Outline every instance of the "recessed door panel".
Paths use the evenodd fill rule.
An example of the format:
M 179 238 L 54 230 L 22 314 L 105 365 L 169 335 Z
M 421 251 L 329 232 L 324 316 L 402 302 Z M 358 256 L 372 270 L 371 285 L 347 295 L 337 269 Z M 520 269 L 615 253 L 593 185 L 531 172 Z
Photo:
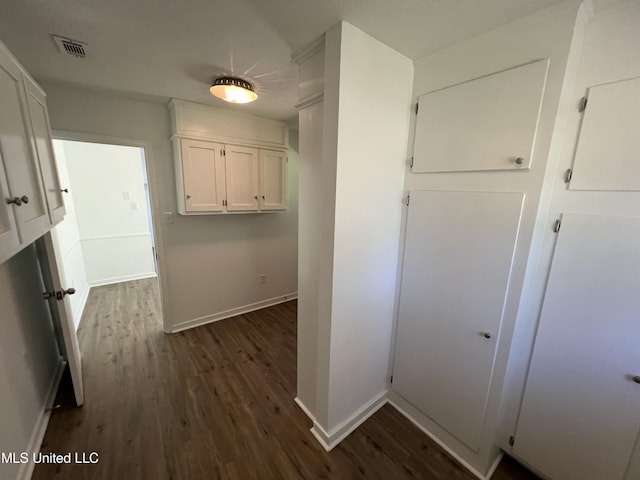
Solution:
M 640 428 L 640 383 L 640 345 L 640 218 L 570 214 L 564 214 L 548 281 L 524 397 L 515 437 L 514 452 L 533 467 L 553 480 L 597 479 L 623 480 Z
M 223 211 L 224 189 L 224 167 L 223 146 L 216 143 L 181 139 L 185 204 L 185 212 L 190 213 Z
M 260 150 L 260 196 L 259 201 L 261 210 L 283 210 L 287 208 L 287 161 L 286 154 L 283 152 L 264 150 Z
M 227 211 L 257 211 L 259 203 L 258 200 L 258 153 L 257 149 L 227 145 L 225 148 L 226 154 L 226 177 L 227 199 Z
M 635 191 L 640 190 L 640 94 L 640 77 L 609 84 L 591 87 L 588 94 L 588 101 L 584 114 L 576 150 L 572 178 L 570 184 L 570 190 L 622 190 Z
M 526 169 L 531 166 L 532 155 L 548 68 L 548 59 L 536 62 L 473 80 L 420 96 L 414 147 L 414 161 L 412 169 L 413 173 Z
M 423 191 L 411 191 L 406 236 L 394 370 L 393 389 L 474 451 L 479 449 L 493 368 L 524 198 L 520 193 Z

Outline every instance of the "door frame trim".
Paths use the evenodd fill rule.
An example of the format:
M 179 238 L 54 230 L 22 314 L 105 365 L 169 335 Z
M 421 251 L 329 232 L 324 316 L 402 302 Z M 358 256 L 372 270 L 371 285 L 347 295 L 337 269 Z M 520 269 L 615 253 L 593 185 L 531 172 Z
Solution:
M 162 318 L 163 332 L 170 333 L 170 326 L 167 322 L 167 313 L 171 311 L 169 299 L 169 286 L 165 254 L 164 241 L 160 227 L 162 219 L 159 196 L 158 176 L 153 159 L 153 151 L 151 142 L 142 140 L 87 133 L 63 130 L 52 130 L 52 139 L 57 140 L 62 140 L 136 147 L 144 149 L 145 164 L 147 172 L 149 190 L 150 206 L 157 259 L 157 276 L 159 281 L 160 307 Z

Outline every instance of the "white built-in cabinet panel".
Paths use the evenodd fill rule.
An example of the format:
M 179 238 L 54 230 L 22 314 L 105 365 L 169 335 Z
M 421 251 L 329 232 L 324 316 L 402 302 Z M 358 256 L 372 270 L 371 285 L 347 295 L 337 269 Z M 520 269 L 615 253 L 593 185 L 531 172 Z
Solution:
M 37 154 L 42 176 L 48 208 L 51 218 L 51 223 L 55 225 L 61 221 L 65 214 L 64 202 L 53 151 L 51 132 L 45 97 L 38 86 L 30 79 L 25 77 L 25 86 L 30 120 L 32 129 L 34 149 Z
M 227 211 L 257 211 L 259 207 L 258 182 L 259 173 L 258 158 L 258 150 L 253 148 L 249 148 L 231 145 L 225 145 L 226 169 L 226 205 Z
M 392 388 L 408 401 L 474 451 L 479 449 L 496 351 L 525 194 L 512 193 L 449 191 L 411 191 L 406 234 Z
M 0 199 L 2 200 L 0 203 L 0 261 L 4 260 L 12 252 L 18 249 L 20 242 L 13 212 L 13 206 L 7 203 L 6 199 L 10 197 L 8 186 L 4 173 L 5 169 L 4 162 L 2 157 L 2 153 L 0 150 Z
M 9 195 L 3 201 L 13 201 L 12 206 L 15 216 L 21 243 L 27 243 L 34 240 L 48 230 L 51 225 L 42 183 L 42 178 L 36 155 L 32 150 L 31 133 L 28 123 L 27 105 L 20 67 L 0 48 L 0 103 L 2 110 L 0 117 L 0 148 L 8 181 Z
M 640 432 L 640 376 L 640 355 L 640 218 L 575 214 L 564 214 L 548 281 L 514 444 L 514 453 L 549 478 L 556 480 L 636 480 L 627 470 L 634 445 Z
M 259 201 L 261 210 L 285 210 L 287 207 L 287 157 L 286 153 L 278 151 L 260 150 L 260 196 Z
M 570 184 L 570 190 L 619 190 L 636 191 L 640 189 L 640 78 L 634 78 L 589 88 L 588 101 L 585 109 L 574 160 L 573 174 Z
M 182 154 L 181 158 L 182 166 L 181 170 L 183 197 L 183 213 L 221 212 L 224 208 L 223 204 L 225 197 L 225 165 L 223 153 L 223 145 L 210 142 L 184 139 L 180 141 Z
M 548 69 L 548 59 L 535 62 L 466 82 L 420 96 L 416 127 L 413 164 L 412 173 L 527 169 L 531 167 L 533 149 Z M 495 134 L 504 131 L 504 136 Z

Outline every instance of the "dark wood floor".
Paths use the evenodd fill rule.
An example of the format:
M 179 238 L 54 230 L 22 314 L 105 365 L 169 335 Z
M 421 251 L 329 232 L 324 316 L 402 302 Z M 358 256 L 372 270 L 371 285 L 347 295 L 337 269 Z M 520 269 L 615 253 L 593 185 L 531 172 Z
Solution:
M 386 405 L 330 453 L 325 452 L 310 433 L 311 423 L 294 402 L 296 379 L 296 302 L 291 302 L 173 335 L 162 334 L 155 280 L 143 280 L 92 289 L 79 332 L 83 358 L 86 404 L 81 408 L 64 407 L 54 411 L 42 447 L 42 452 L 99 452 L 99 464 L 36 465 L 33 479 L 199 479 L 374 479 L 399 479 L 470 480 L 474 478 L 393 408 Z M 497 480 L 530 480 L 536 478 L 507 458 L 493 477 Z M 67 394 L 63 388 L 59 396 L 63 403 Z

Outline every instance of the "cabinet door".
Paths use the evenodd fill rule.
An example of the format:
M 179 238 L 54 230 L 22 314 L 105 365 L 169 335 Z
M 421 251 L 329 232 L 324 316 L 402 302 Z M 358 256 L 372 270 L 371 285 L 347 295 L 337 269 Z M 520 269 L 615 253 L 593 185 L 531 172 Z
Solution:
M 634 445 L 640 431 L 640 385 L 635 377 L 640 375 L 640 294 L 640 218 L 571 214 L 563 216 L 549 277 L 514 443 L 514 453 L 546 476 L 555 480 L 593 479 L 624 480 Z
M 35 154 L 31 149 L 30 132 L 28 125 L 25 96 L 22 81 L 22 72 L 9 55 L 0 46 L 0 103 L 2 110 L 0 117 L 0 148 L 8 181 L 9 195 L 3 201 L 14 199 L 16 203 L 12 204 L 15 216 L 21 243 L 30 243 L 44 233 L 50 228 L 50 221 L 42 184 L 42 178 Z
M 287 207 L 287 158 L 286 153 L 282 152 L 266 150 L 260 150 L 260 191 L 259 202 L 261 210 L 285 210 Z
M 0 262 L 2 262 L 18 250 L 19 239 L 15 222 L 15 217 L 11 205 L 7 204 L 5 199 L 9 197 L 9 192 L 5 174 L 5 170 L 1 152 L 0 153 L 0 199 L 2 200 L 0 203 Z
M 45 97 L 37 86 L 29 78 L 25 78 L 25 85 L 27 101 L 35 151 L 40 165 L 41 173 L 52 224 L 61 222 L 65 214 L 65 209 L 53 149 L 48 114 Z
M 258 211 L 258 149 L 227 145 L 225 147 L 226 167 L 226 205 L 227 211 Z
M 498 341 L 523 203 L 524 195 L 519 193 L 411 191 L 408 215 L 392 388 L 449 432 L 473 450 L 477 450 L 480 445 Z
M 192 213 L 220 212 L 224 210 L 223 201 L 225 197 L 225 168 L 223 152 L 223 146 L 219 143 L 181 139 L 181 158 L 184 193 L 185 213 Z

